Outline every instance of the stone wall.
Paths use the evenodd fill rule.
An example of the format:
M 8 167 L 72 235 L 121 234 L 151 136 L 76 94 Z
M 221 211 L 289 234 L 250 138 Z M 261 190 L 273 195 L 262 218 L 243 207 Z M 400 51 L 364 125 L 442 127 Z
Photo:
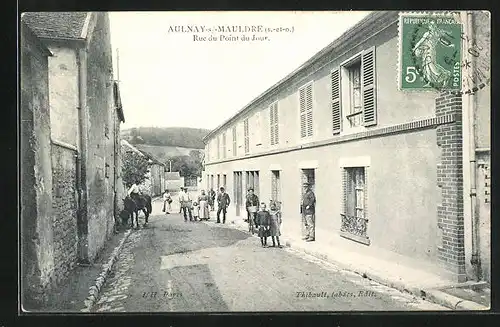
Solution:
M 35 308 L 47 299 L 47 291 L 52 287 L 54 267 L 53 251 L 52 214 L 52 192 L 50 129 L 50 118 L 47 57 L 50 53 L 23 23 L 21 29 L 21 95 L 20 99 L 21 139 L 21 243 L 22 308 L 27 309 Z
M 95 12 L 93 17 L 95 26 L 91 29 L 91 37 L 89 41 L 87 53 L 87 105 L 89 117 L 87 175 L 88 197 L 87 209 L 88 225 L 88 258 L 91 262 L 103 247 L 106 241 L 113 232 L 114 216 L 114 155 L 114 133 L 112 115 L 114 110 L 112 74 L 112 51 L 110 41 L 110 31 L 108 14 L 104 12 Z
M 52 145 L 52 168 L 53 184 L 52 188 L 53 200 L 53 217 L 55 278 L 58 283 L 66 279 L 71 271 L 76 265 L 78 257 L 77 247 L 78 245 L 77 222 L 77 201 L 76 178 L 76 151 L 57 145 Z

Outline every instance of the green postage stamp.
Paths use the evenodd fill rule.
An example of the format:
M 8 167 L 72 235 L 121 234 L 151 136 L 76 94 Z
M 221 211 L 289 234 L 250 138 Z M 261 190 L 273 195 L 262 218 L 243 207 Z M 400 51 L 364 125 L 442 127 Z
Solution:
M 402 13 L 400 17 L 399 26 L 399 85 L 400 90 L 439 90 L 460 91 L 462 80 L 461 62 L 462 50 L 462 25 L 458 16 L 449 14 L 419 13 Z

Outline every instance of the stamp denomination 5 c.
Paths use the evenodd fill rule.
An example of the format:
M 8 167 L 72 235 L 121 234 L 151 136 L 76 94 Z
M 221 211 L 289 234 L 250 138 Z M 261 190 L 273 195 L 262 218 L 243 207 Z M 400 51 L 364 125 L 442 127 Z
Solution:
M 422 14 L 402 13 L 400 17 L 400 24 L 399 83 L 400 90 L 439 90 L 460 91 L 462 84 L 462 67 L 461 63 L 462 49 L 462 24 L 457 15 L 445 14 Z

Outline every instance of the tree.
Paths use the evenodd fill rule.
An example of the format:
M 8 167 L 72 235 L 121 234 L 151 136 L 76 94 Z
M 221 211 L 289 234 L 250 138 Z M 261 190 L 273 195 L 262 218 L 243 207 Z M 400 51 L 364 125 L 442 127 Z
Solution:
M 143 182 L 148 178 L 146 174 L 148 173 L 149 169 L 149 164 L 148 159 L 141 155 L 135 152 L 129 151 L 124 154 L 122 161 L 122 178 L 126 186 L 129 187 L 135 182 L 139 184 Z
M 170 158 L 172 166 L 172 171 L 179 171 L 180 176 L 189 178 L 192 177 L 197 177 L 201 176 L 202 168 L 202 158 L 200 152 L 193 149 L 189 154 L 189 156 L 184 155 L 182 156 L 175 156 Z M 168 166 L 168 159 L 166 163 Z

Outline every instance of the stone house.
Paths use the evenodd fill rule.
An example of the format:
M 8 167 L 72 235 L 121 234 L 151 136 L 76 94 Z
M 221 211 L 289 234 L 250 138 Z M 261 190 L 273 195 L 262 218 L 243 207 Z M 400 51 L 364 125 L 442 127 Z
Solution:
M 373 12 L 294 71 L 260 95 L 205 137 L 205 156 L 204 187 L 209 189 L 224 186 L 233 199 L 229 214 L 241 218 L 246 216 L 245 203 L 246 190 L 252 186 L 262 201 L 277 200 L 282 202 L 283 234 L 300 240 L 303 232 L 299 208 L 305 180 L 310 182 L 317 198 L 316 217 L 316 242 L 341 252 L 343 248 L 376 257 L 397 256 L 440 276 L 459 282 L 479 279 L 490 280 L 489 208 L 490 152 L 490 85 L 472 94 L 456 95 L 436 92 L 404 92 L 398 88 L 398 30 L 399 12 Z M 490 20 L 487 13 L 476 12 L 461 16 L 462 23 L 485 48 L 490 46 Z M 356 102 L 356 94 L 361 94 L 360 102 Z
M 77 263 L 91 263 L 114 231 L 114 217 L 119 178 L 117 170 L 120 160 L 120 152 L 117 147 L 120 127 L 124 117 L 119 98 L 112 76 L 112 63 L 109 20 L 107 12 L 42 12 L 22 14 L 21 20 L 52 54 L 47 62 L 48 94 L 46 106 L 48 110 L 37 110 L 36 115 L 47 122 L 42 140 L 49 145 L 43 149 L 50 157 L 50 166 L 43 166 L 49 176 L 43 176 L 44 183 L 52 183 L 42 188 L 35 188 L 37 195 L 44 190 L 51 199 L 50 213 L 46 217 L 38 215 L 34 220 L 45 219 L 43 228 L 47 229 L 43 234 L 35 230 L 23 231 L 25 238 L 40 238 L 32 242 L 43 242 L 43 256 L 36 260 L 30 269 L 34 274 L 25 289 L 39 285 L 38 292 L 26 292 L 36 302 L 43 301 L 46 289 L 63 281 Z M 33 68 L 31 73 L 24 69 L 21 75 L 21 83 L 43 83 Z M 33 253 L 23 251 L 23 262 L 32 260 Z M 34 169 L 37 173 L 41 168 L 40 163 L 35 162 L 25 169 Z M 22 192 L 23 200 L 30 203 L 29 192 L 27 188 Z

